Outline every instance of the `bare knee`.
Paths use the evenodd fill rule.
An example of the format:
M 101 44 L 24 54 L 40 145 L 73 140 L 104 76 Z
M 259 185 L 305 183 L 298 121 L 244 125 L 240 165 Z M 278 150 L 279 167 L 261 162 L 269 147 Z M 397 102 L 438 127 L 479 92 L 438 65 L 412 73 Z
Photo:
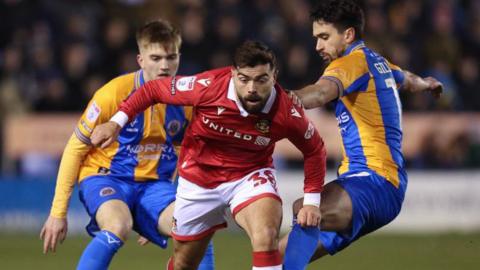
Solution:
M 101 227 L 102 230 L 106 230 L 113 233 L 124 241 L 126 241 L 133 227 L 133 223 L 131 219 L 126 218 L 122 219 L 118 218 L 115 218 L 110 220 Z
M 251 242 L 252 242 L 252 246 L 254 251 L 265 251 L 274 250 L 278 249 L 278 242 L 279 232 L 277 228 L 268 227 L 264 227 L 264 228 L 257 230 L 253 232 Z
M 133 220 L 130 211 L 128 207 L 123 201 L 117 200 L 111 200 L 102 204 L 97 211 L 95 218 L 99 226 L 103 230 L 107 230 L 113 233 L 120 238 L 125 241 L 132 230 L 133 224 Z

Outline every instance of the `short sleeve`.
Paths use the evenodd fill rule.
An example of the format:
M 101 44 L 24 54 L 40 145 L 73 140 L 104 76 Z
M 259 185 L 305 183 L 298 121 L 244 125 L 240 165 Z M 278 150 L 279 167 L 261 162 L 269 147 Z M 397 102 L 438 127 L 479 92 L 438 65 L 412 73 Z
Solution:
M 370 75 L 368 69 L 363 53 L 360 52 L 339 58 L 333 61 L 326 69 L 323 74 L 321 78 L 335 82 L 339 88 L 340 97 L 356 91 L 365 91 L 367 87 L 368 80 L 370 79 Z
M 99 124 L 107 122 L 111 117 L 117 110 L 119 102 L 121 101 L 117 101 L 117 96 L 116 87 L 114 83 L 108 83 L 103 87 L 96 92 L 94 96 L 90 101 L 87 107 L 83 113 L 75 129 L 75 134 L 79 140 L 87 144 L 90 144 L 90 137 L 93 130 Z

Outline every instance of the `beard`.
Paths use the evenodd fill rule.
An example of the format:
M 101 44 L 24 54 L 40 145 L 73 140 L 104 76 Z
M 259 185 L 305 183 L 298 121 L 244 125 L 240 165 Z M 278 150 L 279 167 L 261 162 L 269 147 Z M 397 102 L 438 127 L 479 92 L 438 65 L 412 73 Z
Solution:
M 263 98 L 258 95 L 248 95 L 240 98 L 240 102 L 241 102 L 244 109 L 249 113 L 255 114 L 261 112 L 265 105 L 267 100 L 267 96 Z

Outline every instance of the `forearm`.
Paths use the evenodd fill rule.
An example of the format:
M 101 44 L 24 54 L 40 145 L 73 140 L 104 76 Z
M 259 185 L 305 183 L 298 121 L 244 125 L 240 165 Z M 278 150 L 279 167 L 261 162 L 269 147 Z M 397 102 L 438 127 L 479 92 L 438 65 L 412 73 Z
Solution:
M 317 86 L 313 84 L 314 85 L 309 85 L 305 87 L 295 91 L 294 92 L 300 99 L 304 108 L 309 109 L 310 109 L 318 107 L 322 107 L 327 103 L 324 96 L 321 91 L 318 91 Z
M 123 112 L 127 115 L 129 120 L 132 120 L 138 114 L 144 111 L 149 107 L 157 102 L 158 96 L 157 98 L 156 83 L 152 81 L 147 83 L 142 87 L 137 90 L 125 100 L 121 103 L 118 110 Z
M 429 89 L 429 83 L 425 80 L 417 75 L 412 73 L 408 71 L 404 71 L 404 75 L 405 77 L 402 88 L 408 91 L 413 92 L 420 92 L 425 91 Z
M 305 178 L 304 193 L 314 193 L 321 192 L 323 188 L 324 181 L 326 168 L 326 151 L 322 141 L 322 144 L 318 146 L 315 152 L 308 156 L 304 156 L 304 164 Z
M 322 77 L 314 84 L 308 85 L 301 89 L 294 91 L 294 92 L 301 100 L 303 105 L 306 109 L 310 109 L 318 107 L 322 107 L 329 102 L 339 97 L 341 90 L 339 85 L 333 80 Z
M 304 204 L 314 205 L 319 206 L 320 202 L 320 192 L 323 190 L 324 180 L 326 172 L 326 150 L 323 142 L 320 137 L 319 142 L 312 153 L 304 156 L 304 164 L 305 180 L 304 187 L 305 199 Z
M 68 142 L 63 154 L 61 161 L 56 184 L 55 193 L 51 208 L 50 215 L 57 218 L 65 218 L 67 214 L 68 206 L 72 191 L 76 182 L 81 164 L 84 158 L 90 149 L 90 146 L 83 143 L 73 134 Z

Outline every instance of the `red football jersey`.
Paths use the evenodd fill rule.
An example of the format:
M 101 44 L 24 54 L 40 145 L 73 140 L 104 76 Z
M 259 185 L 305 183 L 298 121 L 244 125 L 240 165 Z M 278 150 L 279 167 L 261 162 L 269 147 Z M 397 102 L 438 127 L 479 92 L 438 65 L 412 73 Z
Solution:
M 262 168 L 273 167 L 272 158 L 275 142 L 287 137 L 304 155 L 305 182 L 304 187 L 304 193 L 319 193 L 322 189 L 324 183 L 326 156 L 324 143 L 313 125 L 307 118 L 301 108 L 294 105 L 288 96 L 277 83 L 274 88 L 266 104 L 261 113 L 249 114 L 243 107 L 236 94 L 231 73 L 231 67 L 203 72 L 194 76 L 174 77 L 150 81 L 145 84 L 120 105 L 120 110 L 127 114 L 130 119 L 155 103 L 194 106 L 193 118 L 185 134 L 179 159 L 178 168 L 180 176 L 206 188 L 213 188 L 225 182 L 238 180 L 253 171 Z

